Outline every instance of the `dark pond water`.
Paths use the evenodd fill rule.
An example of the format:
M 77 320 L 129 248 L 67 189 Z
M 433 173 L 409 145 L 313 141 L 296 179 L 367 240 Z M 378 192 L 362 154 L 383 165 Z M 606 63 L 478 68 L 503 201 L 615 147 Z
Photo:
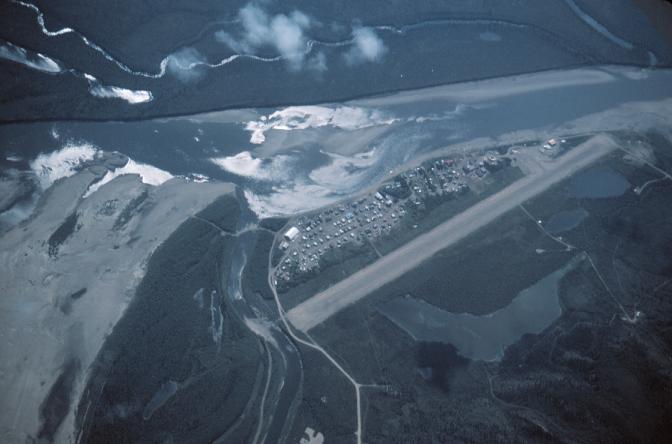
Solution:
M 584 208 L 577 208 L 575 209 L 567 210 L 556 213 L 548 220 L 544 227 L 547 231 L 554 234 L 569 231 L 580 225 L 581 223 L 589 214 Z
M 596 167 L 585 171 L 573 177 L 570 182 L 569 187 L 569 196 L 577 198 L 601 198 L 616 197 L 625 193 L 631 186 L 627 179 L 621 174 L 609 167 Z
M 395 299 L 381 305 L 377 310 L 418 341 L 442 342 L 454 345 L 460 355 L 475 360 L 496 360 L 501 358 L 506 347 L 516 342 L 524 334 L 541 332 L 557 319 L 562 312 L 558 296 L 558 287 L 560 281 L 579 259 L 575 258 L 562 268 L 551 274 L 519 293 L 508 306 L 487 315 L 478 316 L 467 313 L 451 313 L 418 299 L 408 296 Z

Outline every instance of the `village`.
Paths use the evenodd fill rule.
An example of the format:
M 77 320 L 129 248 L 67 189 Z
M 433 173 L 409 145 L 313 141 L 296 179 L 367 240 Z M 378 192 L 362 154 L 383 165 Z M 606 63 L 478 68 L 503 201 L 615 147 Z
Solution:
M 275 272 L 276 282 L 289 284 L 303 273 L 319 271 L 321 257 L 331 251 L 342 248 L 348 244 L 360 245 L 388 235 L 403 222 L 409 222 L 411 212 L 416 208 L 422 207 L 428 198 L 451 199 L 469 190 L 471 184 L 481 180 L 489 174 L 507 165 L 510 161 L 507 156 L 496 151 L 488 151 L 484 153 L 446 158 L 435 159 L 395 176 L 375 191 L 355 199 L 325 208 L 321 212 L 301 216 L 291 221 L 285 230 L 279 245 L 282 257 Z

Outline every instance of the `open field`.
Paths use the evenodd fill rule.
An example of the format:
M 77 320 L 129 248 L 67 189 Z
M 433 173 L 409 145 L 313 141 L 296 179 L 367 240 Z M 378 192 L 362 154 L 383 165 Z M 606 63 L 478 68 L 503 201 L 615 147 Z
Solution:
M 557 159 L 553 169 L 529 175 L 477 204 L 427 233 L 419 237 L 349 277 L 290 310 L 287 316 L 295 327 L 303 331 L 308 331 L 345 307 L 357 301 L 378 288 L 417 266 L 428 257 L 493 221 L 511 209 L 617 148 L 616 142 L 605 136 L 596 136 Z

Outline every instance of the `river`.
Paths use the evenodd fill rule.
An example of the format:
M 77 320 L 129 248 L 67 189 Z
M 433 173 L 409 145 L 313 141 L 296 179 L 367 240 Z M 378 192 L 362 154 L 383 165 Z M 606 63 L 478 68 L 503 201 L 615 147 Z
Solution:
M 291 428 L 293 406 L 303 379 L 301 357 L 298 349 L 287 335 L 272 320 L 277 317 L 277 313 L 257 295 L 245 294 L 242 287 L 242 274 L 253 249 L 257 231 L 251 230 L 242 233 L 236 238 L 228 280 L 227 297 L 224 302 L 237 319 L 265 343 L 272 355 L 271 382 L 266 393 L 265 412 L 259 442 L 276 443 L 284 442 Z M 247 230 L 257 222 L 256 217 L 245 204 L 245 200 L 239 195 L 242 209 L 238 230 Z

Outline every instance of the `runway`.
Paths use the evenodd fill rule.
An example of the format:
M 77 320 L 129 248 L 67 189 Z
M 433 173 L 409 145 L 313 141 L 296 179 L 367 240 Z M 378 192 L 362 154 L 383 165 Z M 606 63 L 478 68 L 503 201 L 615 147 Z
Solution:
M 339 311 L 356 302 L 377 289 L 401 276 L 441 250 L 459 241 L 503 215 L 510 210 L 530 199 L 619 147 L 614 140 L 604 135 L 599 135 L 576 147 L 550 163 L 548 169 L 536 172 L 521 179 L 438 226 L 341 281 L 319 293 L 288 311 L 288 319 L 298 330 L 307 331 L 320 324 Z

